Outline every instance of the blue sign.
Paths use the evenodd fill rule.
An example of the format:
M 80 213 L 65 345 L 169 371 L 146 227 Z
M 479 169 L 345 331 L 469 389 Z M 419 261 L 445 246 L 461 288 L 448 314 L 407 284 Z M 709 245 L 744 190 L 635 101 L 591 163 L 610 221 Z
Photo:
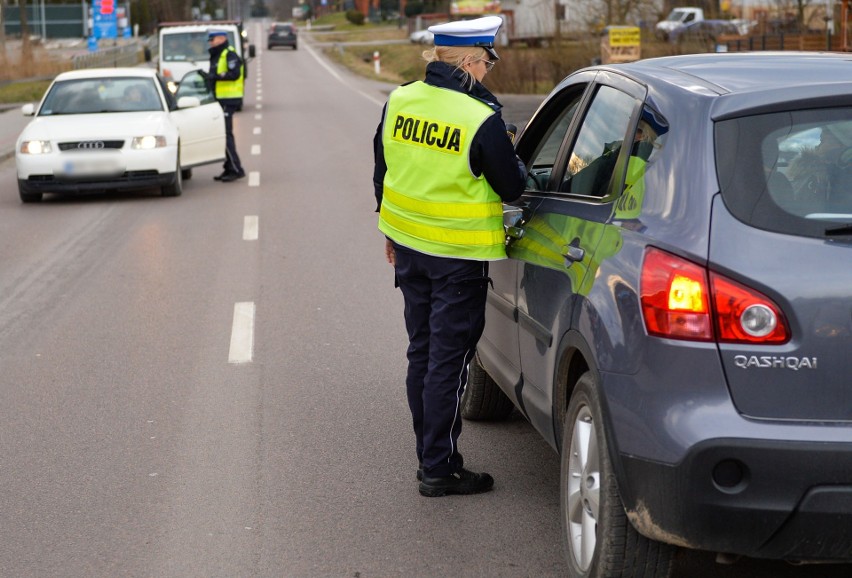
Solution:
M 117 17 L 114 0 L 92 0 L 92 9 L 93 35 L 96 39 L 105 38 L 118 38 Z

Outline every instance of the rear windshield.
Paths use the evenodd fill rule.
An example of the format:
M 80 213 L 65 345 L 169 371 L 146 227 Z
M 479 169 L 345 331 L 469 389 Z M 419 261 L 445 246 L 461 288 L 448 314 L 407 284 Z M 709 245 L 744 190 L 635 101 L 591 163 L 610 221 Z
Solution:
M 723 121 L 716 124 L 717 170 L 725 203 L 737 218 L 753 226 L 772 231 L 811 237 L 849 236 L 852 222 L 852 119 L 852 108 L 832 108 L 768 114 Z

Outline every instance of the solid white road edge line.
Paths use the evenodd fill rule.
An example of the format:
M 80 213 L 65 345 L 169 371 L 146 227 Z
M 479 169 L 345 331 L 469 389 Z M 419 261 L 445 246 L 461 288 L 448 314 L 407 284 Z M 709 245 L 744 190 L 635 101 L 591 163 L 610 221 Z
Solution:
M 237 302 L 234 307 L 234 312 L 231 336 L 229 356 L 229 363 L 236 364 L 251 362 L 253 357 L 254 333 L 255 302 Z
M 350 83 L 348 82 L 328 64 L 315 51 L 308 43 L 303 43 L 302 45 L 313 58 L 334 77 L 343 84 L 377 105 L 382 106 L 386 103 L 356 88 Z
M 251 187 L 256 187 L 260 185 L 260 173 L 257 171 L 250 171 L 249 174 L 249 181 L 248 185 Z

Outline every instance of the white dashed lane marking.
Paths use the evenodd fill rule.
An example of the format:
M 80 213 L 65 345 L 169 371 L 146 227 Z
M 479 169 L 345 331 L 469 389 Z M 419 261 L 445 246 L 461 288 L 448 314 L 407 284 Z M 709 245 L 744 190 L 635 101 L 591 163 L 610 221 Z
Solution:
M 243 240 L 250 241 L 257 240 L 259 236 L 259 216 L 244 216 Z
M 255 306 L 254 302 L 237 302 L 234 307 L 234 311 L 229 354 L 229 363 L 238 364 L 251 362 L 253 357 L 254 333 Z

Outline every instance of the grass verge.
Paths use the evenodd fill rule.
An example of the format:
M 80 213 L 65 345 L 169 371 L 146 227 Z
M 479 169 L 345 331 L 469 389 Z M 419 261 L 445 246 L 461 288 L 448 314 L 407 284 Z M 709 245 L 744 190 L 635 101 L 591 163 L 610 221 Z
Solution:
M 7 83 L 0 86 L 0 104 L 13 104 L 33 102 L 34 103 L 39 102 L 50 84 L 51 80 L 36 80 L 34 81 L 20 81 Z

